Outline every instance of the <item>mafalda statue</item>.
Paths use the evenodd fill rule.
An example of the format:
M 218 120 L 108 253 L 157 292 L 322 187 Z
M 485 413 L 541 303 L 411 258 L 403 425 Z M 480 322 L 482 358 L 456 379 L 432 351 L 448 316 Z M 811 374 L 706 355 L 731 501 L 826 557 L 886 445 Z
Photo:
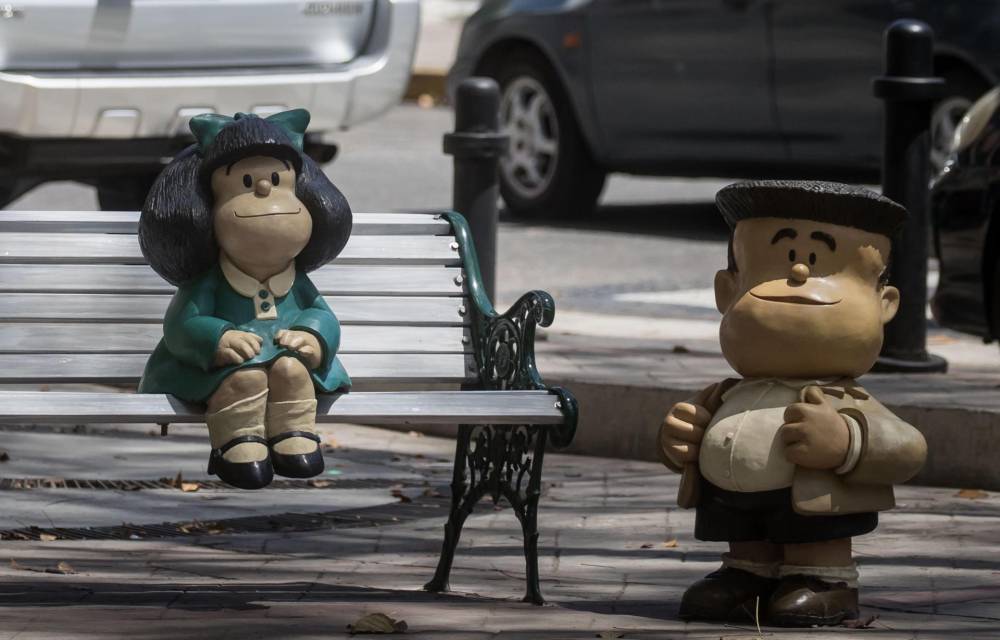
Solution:
M 143 254 L 156 272 L 178 288 L 164 316 L 164 336 L 149 359 L 139 386 L 140 393 L 170 393 L 184 400 L 205 403 L 211 446 L 208 471 L 233 486 L 253 490 L 270 484 L 274 474 L 291 477 L 312 477 L 325 467 L 316 432 L 316 393 L 348 389 L 351 381 L 336 355 L 340 340 L 339 322 L 306 274 L 333 259 L 343 249 L 351 233 L 352 215 L 346 199 L 302 149 L 309 113 L 294 109 L 265 118 L 240 113 L 233 118 L 212 114 L 196 116 L 189 123 L 197 142 L 174 158 L 154 183 L 140 216 L 139 239 Z
M 720 568 L 686 590 L 679 613 L 685 619 L 746 620 L 756 616 L 778 626 L 834 625 L 858 617 L 858 573 L 852 558 L 852 538 L 875 530 L 879 512 L 894 507 L 893 485 L 915 476 L 925 460 L 926 443 L 918 431 L 895 416 L 855 382 L 877 359 L 883 340 L 883 327 L 898 311 L 899 291 L 886 283 L 892 234 L 906 218 L 905 208 L 866 189 L 824 182 L 759 181 L 730 185 L 719 192 L 715 202 L 732 230 L 729 266 L 715 275 L 715 295 L 722 317 L 720 333 L 722 353 L 743 379 L 718 382 L 671 409 L 659 433 L 664 464 L 683 475 L 679 499 L 681 507 L 696 507 L 695 538 L 730 543 Z

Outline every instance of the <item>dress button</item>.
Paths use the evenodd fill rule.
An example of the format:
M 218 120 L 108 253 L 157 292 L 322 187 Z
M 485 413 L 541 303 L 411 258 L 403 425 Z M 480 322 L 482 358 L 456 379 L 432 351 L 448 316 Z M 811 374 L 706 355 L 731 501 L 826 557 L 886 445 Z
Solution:
M 268 297 L 269 293 L 267 290 L 261 289 L 258 293 L 259 297 L 263 299 Z
M 266 311 L 270 309 L 271 305 L 269 302 L 262 302 L 260 306 L 263 311 Z

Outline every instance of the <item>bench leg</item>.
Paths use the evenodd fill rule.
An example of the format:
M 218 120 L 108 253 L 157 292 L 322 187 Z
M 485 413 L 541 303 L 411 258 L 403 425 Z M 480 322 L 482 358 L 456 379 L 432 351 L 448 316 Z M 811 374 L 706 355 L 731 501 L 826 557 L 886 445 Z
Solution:
M 424 585 L 424 589 L 431 592 L 444 592 L 449 590 L 449 579 L 455 553 L 465 520 L 472 512 L 475 502 L 467 500 L 466 490 L 469 486 L 466 480 L 466 470 L 468 450 L 472 427 L 463 424 L 459 429 L 459 436 L 457 440 L 452 483 L 451 507 L 448 520 L 445 526 L 445 535 L 439 560 L 434 577 Z
M 516 511 L 522 527 L 524 552 L 526 565 L 526 593 L 522 601 L 542 606 L 545 602 L 540 590 L 538 564 L 538 552 L 537 547 L 539 535 L 537 527 L 537 495 L 534 500 L 529 499 L 525 506 L 523 514 Z
M 423 587 L 430 592 L 448 591 L 450 572 L 464 522 L 484 496 L 491 495 L 495 504 L 503 497 L 509 502 L 522 528 L 524 553 L 526 564 L 526 594 L 522 600 L 536 604 L 544 604 L 539 585 L 537 507 L 541 491 L 541 473 L 547 432 L 542 428 L 530 426 L 482 426 L 462 425 L 459 430 L 452 485 L 451 507 L 440 558 L 434 578 Z

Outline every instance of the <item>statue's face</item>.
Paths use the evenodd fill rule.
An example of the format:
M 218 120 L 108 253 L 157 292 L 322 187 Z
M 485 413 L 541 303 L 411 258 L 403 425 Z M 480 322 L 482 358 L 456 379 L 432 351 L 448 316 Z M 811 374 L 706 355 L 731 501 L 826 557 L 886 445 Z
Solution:
M 893 286 L 880 286 L 880 277 L 885 269 L 891 245 L 887 237 L 853 228 L 804 220 L 777 218 L 754 218 L 738 222 L 733 235 L 733 249 L 737 272 L 721 271 L 716 276 L 716 301 L 723 318 L 719 332 L 723 353 L 733 368 L 745 377 L 807 378 L 856 377 L 868 371 L 877 359 L 883 340 L 883 325 L 892 319 L 898 307 L 899 293 Z
M 282 269 L 297 256 L 308 243 L 312 229 L 312 220 L 309 212 L 295 194 L 295 169 L 282 160 L 263 156 L 252 156 L 215 170 L 211 177 L 211 186 L 214 198 L 213 221 L 216 239 L 220 247 L 238 266 L 255 270 Z

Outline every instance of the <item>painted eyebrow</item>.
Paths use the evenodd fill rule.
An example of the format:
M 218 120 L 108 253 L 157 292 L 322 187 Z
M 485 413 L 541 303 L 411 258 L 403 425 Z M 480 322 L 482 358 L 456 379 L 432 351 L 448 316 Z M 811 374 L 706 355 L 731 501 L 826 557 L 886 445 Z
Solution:
M 778 231 L 771 240 L 771 244 L 775 244 L 780 240 L 784 238 L 794 239 L 797 237 L 797 233 L 795 229 L 789 228 L 783 228 Z
M 836 251 L 836 242 L 834 238 L 830 235 L 821 231 L 815 231 L 811 233 L 810 238 L 824 243 L 828 246 L 831 251 Z

